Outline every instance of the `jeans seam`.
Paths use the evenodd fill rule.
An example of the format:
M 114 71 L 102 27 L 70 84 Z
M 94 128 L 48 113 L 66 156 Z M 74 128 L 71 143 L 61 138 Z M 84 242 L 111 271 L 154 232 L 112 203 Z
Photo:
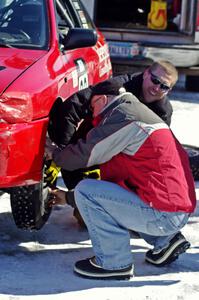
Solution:
M 98 237 L 97 238 L 97 233 L 93 225 L 92 218 L 90 217 L 89 208 L 88 210 L 89 204 L 88 206 L 84 206 L 85 212 L 86 210 L 87 218 L 89 221 L 90 225 L 90 229 L 92 232 L 92 236 L 94 237 L 95 241 L 96 244 L 101 253 L 101 254 L 98 255 L 99 260 L 100 258 L 100 263 L 104 264 L 103 263 L 103 258 L 102 260 L 103 254 L 103 252 L 101 247 L 101 243 Z M 85 200 L 83 200 L 89 202 L 86 198 L 85 196 Z

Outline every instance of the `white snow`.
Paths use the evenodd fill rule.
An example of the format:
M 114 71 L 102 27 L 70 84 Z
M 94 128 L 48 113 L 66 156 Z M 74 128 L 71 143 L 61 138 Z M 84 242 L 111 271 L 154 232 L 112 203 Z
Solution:
M 131 241 L 135 264 L 135 277 L 128 281 L 114 281 L 90 280 L 78 277 L 73 272 L 73 265 L 75 261 L 92 255 L 92 248 L 87 231 L 80 229 L 72 215 L 72 208 L 65 206 L 59 206 L 54 209 L 46 225 L 40 231 L 34 232 L 23 231 L 16 228 L 12 218 L 8 194 L 3 194 L 0 198 L 0 300 L 56 300 L 91 300 L 95 299 L 106 300 L 151 300 L 168 299 L 172 300 L 199 299 L 199 205 L 187 224 L 182 231 L 185 236 L 191 243 L 191 248 L 170 266 L 158 268 L 145 263 L 144 258 L 149 246 L 143 241 L 132 236 Z M 171 96 L 174 109 L 174 115 L 172 121 L 172 128 L 180 142 L 199 146 L 198 122 L 199 114 L 199 94 L 190 93 L 186 94 L 180 82 L 178 86 Z M 196 182 L 197 199 L 199 204 L 199 182 Z

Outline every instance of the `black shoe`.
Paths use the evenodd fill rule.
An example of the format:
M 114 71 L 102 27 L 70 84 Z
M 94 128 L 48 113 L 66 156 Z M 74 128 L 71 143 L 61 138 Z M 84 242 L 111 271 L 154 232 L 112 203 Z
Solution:
M 130 266 L 126 268 L 118 270 L 108 270 L 104 269 L 98 265 L 94 262 L 94 257 L 76 262 L 74 267 L 74 271 L 79 275 L 92 279 L 115 279 L 119 280 L 130 279 L 133 275 L 133 266 Z
M 159 251 L 155 251 L 151 250 L 147 251 L 145 258 L 146 262 L 150 263 L 156 266 L 163 266 L 169 264 L 177 259 L 179 255 L 185 252 L 190 246 L 190 244 L 180 232 L 178 232 L 171 240 L 169 243 L 169 245 L 165 248 Z

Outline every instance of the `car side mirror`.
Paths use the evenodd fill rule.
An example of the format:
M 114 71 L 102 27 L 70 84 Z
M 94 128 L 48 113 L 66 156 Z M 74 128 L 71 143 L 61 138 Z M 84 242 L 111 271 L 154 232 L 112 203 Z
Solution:
M 96 44 L 97 40 L 97 32 L 94 30 L 90 29 L 74 28 L 70 28 L 66 35 L 62 35 L 61 40 L 61 42 L 63 46 L 63 50 L 71 50 L 71 49 L 87 47 L 93 46 Z

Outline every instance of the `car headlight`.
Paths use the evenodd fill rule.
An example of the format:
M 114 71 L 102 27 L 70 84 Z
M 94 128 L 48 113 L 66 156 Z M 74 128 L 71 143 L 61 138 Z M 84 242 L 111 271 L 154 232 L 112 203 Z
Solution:
M 29 94 L 23 93 L 24 94 L 19 93 L 15 93 L 14 92 L 7 94 L 3 94 L 0 98 L 0 118 L 1 122 L 5 122 L 13 124 L 14 123 L 20 123 L 27 122 L 31 121 L 33 116 L 32 101 Z

